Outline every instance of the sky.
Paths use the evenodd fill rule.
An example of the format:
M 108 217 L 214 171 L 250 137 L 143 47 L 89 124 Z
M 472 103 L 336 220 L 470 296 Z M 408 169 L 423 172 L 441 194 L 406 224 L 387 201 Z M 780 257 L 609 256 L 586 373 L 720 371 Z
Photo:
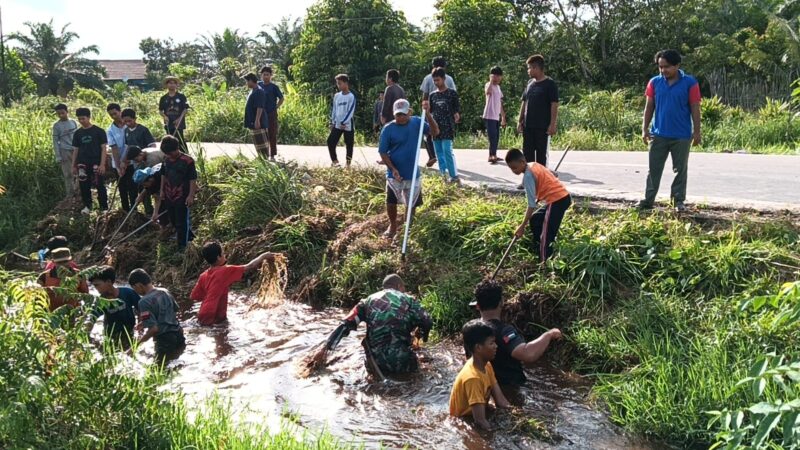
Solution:
M 245 9 L 242 2 L 234 2 L 231 7 L 209 6 L 215 3 L 201 0 L 140 0 L 132 2 L 113 2 L 97 0 L 1 0 L 3 32 L 7 34 L 17 31 L 27 32 L 24 22 L 46 22 L 51 20 L 58 31 L 66 24 L 70 24 L 68 29 L 81 36 L 75 47 L 96 44 L 100 52 L 97 59 L 137 59 L 143 57 L 138 48 L 139 41 L 147 37 L 164 39 L 172 37 L 176 42 L 193 40 L 210 32 L 221 32 L 227 27 L 240 30 L 254 36 L 267 24 L 277 23 L 283 16 L 304 17 L 307 9 L 316 0 L 269 0 L 253 3 L 251 8 Z M 408 21 L 420 26 L 435 13 L 434 0 L 390 0 L 396 9 L 403 11 Z M 115 12 L 111 5 L 119 5 Z

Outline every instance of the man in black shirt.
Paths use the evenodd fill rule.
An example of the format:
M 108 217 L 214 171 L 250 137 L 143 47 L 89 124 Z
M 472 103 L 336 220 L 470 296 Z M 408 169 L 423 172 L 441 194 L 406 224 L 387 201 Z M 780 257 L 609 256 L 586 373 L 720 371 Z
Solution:
M 175 77 L 167 77 L 164 83 L 169 92 L 161 97 L 159 103 L 159 111 L 164 121 L 165 129 L 168 134 L 174 136 L 180 140 L 182 152 L 188 152 L 184 136 L 185 125 L 185 116 L 187 111 L 190 107 L 186 96 L 178 91 L 179 80 Z
M 105 131 L 91 123 L 91 111 L 86 107 L 76 109 L 76 116 L 81 127 L 74 133 L 72 143 L 73 147 L 72 172 L 78 177 L 81 196 L 84 204 L 83 214 L 89 214 L 92 208 L 91 188 L 96 187 L 100 209 L 104 211 L 108 209 L 107 193 L 103 177 L 105 173 L 107 154 L 107 136 Z
M 502 385 L 522 385 L 526 380 L 523 370 L 522 363 L 532 363 L 539 359 L 548 347 L 551 341 L 560 339 L 562 335 L 559 329 L 552 329 L 546 332 L 533 341 L 526 343 L 523 335 L 512 325 L 502 321 L 502 287 L 496 280 L 484 280 L 477 285 L 474 292 L 475 299 L 469 306 L 477 306 L 483 320 L 489 324 L 494 330 L 497 344 L 497 351 L 495 359 L 492 363 L 498 383 Z
M 558 109 L 559 102 L 557 85 L 552 79 L 545 75 L 544 69 L 545 65 L 543 55 L 533 55 L 527 59 L 528 74 L 531 78 L 523 94 L 517 130 L 523 134 L 523 153 L 528 163 L 535 162 L 547 166 L 547 160 L 549 141 L 549 137 L 555 135 L 557 127 Z

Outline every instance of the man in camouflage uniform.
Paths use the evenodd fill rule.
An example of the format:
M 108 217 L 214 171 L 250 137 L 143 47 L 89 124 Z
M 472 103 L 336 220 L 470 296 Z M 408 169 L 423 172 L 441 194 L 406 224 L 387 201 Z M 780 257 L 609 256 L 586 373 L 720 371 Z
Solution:
M 405 293 L 405 284 L 397 274 L 390 274 L 383 281 L 383 290 L 369 296 L 354 307 L 344 321 L 346 333 L 357 328 L 360 322 L 367 322 L 367 336 L 363 344 L 367 353 L 367 360 L 373 358 L 381 372 L 394 374 L 413 372 L 418 369 L 417 357 L 412 348 L 412 332 L 417 331 L 417 335 L 426 341 L 433 322 L 429 315 L 415 299 Z

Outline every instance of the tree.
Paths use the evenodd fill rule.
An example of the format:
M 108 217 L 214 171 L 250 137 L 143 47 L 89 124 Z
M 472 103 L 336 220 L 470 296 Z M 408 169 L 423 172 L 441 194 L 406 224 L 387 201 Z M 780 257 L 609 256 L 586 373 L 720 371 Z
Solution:
M 65 25 L 61 30 L 59 35 L 55 34 L 52 21 L 45 23 L 25 23 L 29 30 L 29 34 L 15 33 L 11 34 L 8 38 L 16 41 L 20 44 L 18 52 L 26 67 L 36 83 L 40 94 L 58 95 L 59 89 L 69 89 L 75 81 L 82 86 L 93 88 L 99 88 L 103 86 L 102 78 L 105 74 L 105 69 L 96 61 L 84 57 L 91 53 L 98 54 L 98 46 L 92 45 L 71 52 L 67 49 L 80 36 L 75 33 L 67 30 L 69 24 Z
M 367 92 L 369 88 L 382 83 L 386 70 L 393 68 L 401 69 L 401 75 L 406 69 L 401 64 L 409 60 L 408 56 L 414 50 L 407 22 L 402 12 L 394 11 L 388 0 L 322 0 L 309 7 L 300 36 L 300 42 L 291 54 L 295 62 L 291 70 L 295 79 L 305 84 L 316 94 L 332 94 L 333 78 L 338 73 L 343 72 L 349 75 L 353 89 L 359 92 Z
M 199 41 L 203 49 L 207 67 L 220 73 L 229 87 L 242 84 L 241 77 L 246 67 L 253 66 L 252 62 L 250 46 L 254 41 L 244 33 L 240 33 L 238 29 L 225 28 L 222 34 L 214 33 L 201 37 Z
M 155 86 L 160 84 L 165 76 L 171 74 L 170 67 L 173 64 L 179 64 L 182 66 L 194 67 L 200 70 L 203 68 L 202 51 L 201 47 L 195 43 L 183 42 L 177 44 L 171 39 L 160 40 L 160 39 L 147 38 L 140 41 L 139 48 L 144 55 L 143 60 L 147 66 L 147 73 L 148 83 Z
M 24 95 L 36 92 L 36 85 L 29 73 L 25 70 L 23 61 L 15 50 L 5 50 L 5 72 L 0 75 L 3 84 L 0 92 L 3 97 L 3 101 L 7 106 L 10 101 L 20 100 Z
M 283 17 L 277 25 L 273 25 L 267 30 L 261 31 L 257 37 L 264 43 L 259 46 L 257 57 L 264 62 L 271 61 L 291 80 L 292 79 L 290 69 L 293 63 L 292 52 L 299 43 L 302 27 L 302 23 L 300 18 L 293 20 L 287 17 Z

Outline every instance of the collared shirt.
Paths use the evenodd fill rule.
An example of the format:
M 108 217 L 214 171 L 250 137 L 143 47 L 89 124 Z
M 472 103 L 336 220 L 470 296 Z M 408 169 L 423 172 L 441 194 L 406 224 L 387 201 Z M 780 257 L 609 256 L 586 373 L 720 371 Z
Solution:
M 118 148 L 120 160 L 124 160 L 126 150 L 125 137 L 127 126 L 118 127 L 112 122 L 107 131 L 107 136 L 108 146 L 113 149 L 114 147 Z M 116 162 L 112 157 L 112 167 L 117 169 Z
M 653 99 L 655 103 L 654 115 L 650 130 L 652 135 L 665 138 L 678 139 L 690 139 L 692 135 L 691 105 L 700 103 L 701 95 L 697 79 L 679 70 L 679 79 L 670 85 L 668 80 L 662 75 L 654 76 L 648 83 L 646 90 L 646 96 Z

